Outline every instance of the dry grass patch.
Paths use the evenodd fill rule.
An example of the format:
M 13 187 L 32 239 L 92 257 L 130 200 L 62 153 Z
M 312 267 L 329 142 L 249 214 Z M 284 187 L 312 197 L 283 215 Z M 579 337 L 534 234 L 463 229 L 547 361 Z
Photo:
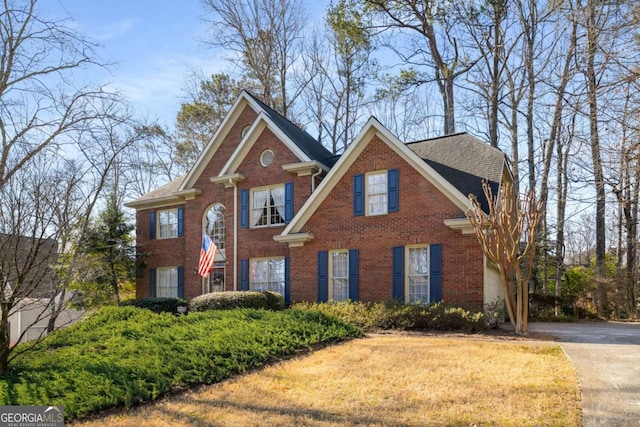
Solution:
M 135 426 L 139 427 L 165 425 L 224 426 L 276 426 L 292 425 L 315 426 L 468 426 L 474 423 L 478 426 L 578 426 L 580 422 L 580 396 L 575 371 L 561 349 L 555 345 L 517 341 L 505 342 L 445 337 L 384 335 L 353 341 L 332 347 L 212 386 L 203 387 L 125 412 L 98 419 L 81 425 Z

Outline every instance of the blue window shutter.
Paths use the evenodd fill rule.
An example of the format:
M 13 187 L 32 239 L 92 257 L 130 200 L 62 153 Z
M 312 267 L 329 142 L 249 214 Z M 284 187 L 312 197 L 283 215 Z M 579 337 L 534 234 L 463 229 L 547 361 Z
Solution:
M 180 298 L 184 298 L 184 267 L 180 266 L 178 267 L 177 268 L 177 297 Z
M 392 279 L 392 298 L 401 302 L 404 302 L 405 298 L 404 290 L 404 246 L 397 246 L 392 248 L 393 257 L 392 268 L 393 272 Z
M 285 185 L 285 219 L 285 224 L 289 224 L 293 217 L 293 182 L 287 182 Z
M 249 228 L 249 190 L 243 189 L 241 192 L 241 228 Z
M 398 169 L 389 169 L 388 172 L 388 179 L 387 183 L 388 185 L 388 212 L 399 212 L 399 173 Z
M 240 262 L 240 280 L 241 290 L 245 291 L 249 290 L 249 260 L 247 259 L 241 259 Z
M 177 220 L 178 218 L 177 233 L 178 237 L 180 237 L 184 235 L 184 207 L 178 207 L 177 210 Z
M 150 284 L 149 292 L 149 296 L 153 298 L 154 297 L 156 297 L 156 270 L 157 269 L 153 268 L 149 270 L 149 286 Z
M 156 238 L 156 212 L 152 210 L 149 214 L 149 239 L 153 240 L 154 239 Z
M 353 175 L 353 202 L 354 216 L 364 216 L 364 174 Z
M 349 280 L 349 299 L 353 301 L 358 300 L 359 294 L 359 250 L 355 249 L 350 249 L 348 257 L 348 266 L 349 270 L 348 274 Z
M 441 244 L 432 244 L 430 247 L 430 302 L 437 302 L 442 300 L 442 251 Z
M 328 251 L 319 251 L 318 254 L 318 302 L 326 302 L 328 299 Z
M 285 306 L 289 306 L 291 301 L 290 300 L 290 257 L 285 257 L 284 262 L 285 260 L 285 272 L 284 270 L 285 276 L 284 275 L 285 283 L 285 296 L 284 294 L 285 302 Z

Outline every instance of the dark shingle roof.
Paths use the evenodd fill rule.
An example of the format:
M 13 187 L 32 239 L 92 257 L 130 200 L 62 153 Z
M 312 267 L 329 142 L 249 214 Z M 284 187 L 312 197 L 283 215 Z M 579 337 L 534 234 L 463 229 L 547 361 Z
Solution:
M 453 185 L 465 196 L 473 193 L 480 202 L 483 210 L 488 211 L 488 202 L 482 190 L 482 180 L 487 179 L 494 195 L 496 195 L 499 188 L 505 163 L 505 156 L 499 149 L 492 147 L 473 136 L 463 132 L 432 139 L 405 144 L 443 177 Z
M 427 159 L 424 161 L 461 192 L 464 196 L 468 196 L 470 194 L 474 194 L 480 203 L 483 211 L 488 212 L 489 208 L 488 201 L 484 195 L 482 187 L 482 178 L 441 164 Z M 496 195 L 499 188 L 499 183 L 494 181 L 488 181 L 488 182 L 493 194 Z
M 505 158 L 503 153 L 499 149 L 492 147 L 466 132 L 462 132 L 432 139 L 408 143 L 406 145 L 421 158 L 430 160 L 466 173 L 496 182 L 500 182 L 503 170 Z
M 336 160 L 333 154 L 328 150 L 319 142 L 305 131 L 301 129 L 276 111 L 248 92 L 246 92 L 252 99 L 256 101 L 278 128 L 284 133 L 310 158 L 317 161 L 330 168 L 335 164 Z

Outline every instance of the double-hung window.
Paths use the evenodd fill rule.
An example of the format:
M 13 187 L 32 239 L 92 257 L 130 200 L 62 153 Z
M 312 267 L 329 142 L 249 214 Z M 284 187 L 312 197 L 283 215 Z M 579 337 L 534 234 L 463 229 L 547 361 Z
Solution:
M 382 215 L 387 213 L 388 209 L 388 196 L 387 171 L 380 172 L 375 172 L 366 174 L 366 203 L 367 215 Z
M 284 295 L 285 291 L 285 259 L 281 257 L 276 258 L 256 258 L 250 260 L 250 289 L 257 291 L 270 291 L 279 293 Z
M 158 211 L 158 235 L 160 239 L 178 237 L 178 209 L 167 209 Z
M 330 251 L 329 263 L 330 261 L 329 274 L 328 299 L 336 301 L 341 301 L 349 298 L 349 255 L 347 250 Z
M 178 271 L 177 267 L 171 267 L 167 268 L 157 268 L 156 287 L 156 297 L 178 297 Z
M 253 189 L 251 194 L 252 198 L 251 207 L 251 227 L 262 227 L 275 226 L 285 224 L 285 189 L 284 185 Z
M 399 204 L 400 200 L 399 195 L 399 169 L 381 170 L 364 174 L 358 174 L 353 176 L 353 208 L 354 216 L 377 216 L 399 211 Z
M 430 280 L 429 273 L 430 269 L 429 262 L 429 246 L 406 246 L 406 276 L 405 283 L 406 301 L 411 304 L 420 303 L 430 303 Z

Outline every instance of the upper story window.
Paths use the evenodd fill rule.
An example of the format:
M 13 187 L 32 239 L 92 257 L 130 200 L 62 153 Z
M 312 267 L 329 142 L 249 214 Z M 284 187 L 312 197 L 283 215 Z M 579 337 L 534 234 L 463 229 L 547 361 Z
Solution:
M 377 171 L 353 176 L 353 206 L 354 216 L 376 216 L 399 211 L 399 169 L 388 169 L 390 170 Z
M 379 215 L 386 214 L 388 204 L 387 171 L 378 172 L 370 173 L 366 175 L 366 199 L 367 215 Z
M 206 232 L 219 250 L 225 249 L 225 234 L 226 230 L 225 223 L 225 207 L 221 204 L 217 203 L 210 206 L 206 211 L 203 225 Z
M 158 237 L 161 239 L 178 237 L 178 208 L 163 210 L 158 211 Z
M 162 239 L 180 237 L 184 235 L 184 206 L 175 208 L 160 210 L 157 211 L 153 210 L 149 212 L 149 239 L 153 240 L 157 238 Z
M 294 213 L 294 187 L 292 181 L 287 183 L 263 187 L 259 187 L 248 189 L 242 189 L 240 192 L 240 224 L 241 228 L 260 228 L 272 226 L 280 226 L 288 223 L 292 220 Z
M 285 185 L 279 185 L 277 186 L 267 187 L 252 189 L 251 194 L 252 199 L 251 206 L 251 227 L 264 227 L 281 225 L 285 224 Z

